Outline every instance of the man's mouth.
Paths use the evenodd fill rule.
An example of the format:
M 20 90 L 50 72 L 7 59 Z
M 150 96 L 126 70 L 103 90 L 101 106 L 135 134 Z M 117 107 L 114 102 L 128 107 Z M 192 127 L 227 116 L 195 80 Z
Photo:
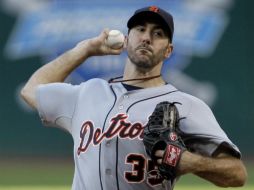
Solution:
M 136 50 L 140 50 L 145 52 L 149 52 L 152 53 L 152 49 L 151 48 L 146 46 L 147 47 L 143 46 L 140 46 L 136 48 Z

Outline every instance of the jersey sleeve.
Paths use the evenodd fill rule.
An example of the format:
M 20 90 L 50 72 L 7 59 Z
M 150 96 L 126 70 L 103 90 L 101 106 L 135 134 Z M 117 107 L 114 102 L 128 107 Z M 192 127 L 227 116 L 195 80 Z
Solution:
M 78 93 L 79 95 L 79 86 L 75 86 L 70 84 L 64 83 L 50 83 L 52 84 L 47 84 L 38 86 L 36 90 L 36 97 L 37 109 L 44 125 L 49 126 L 53 126 L 61 128 L 68 131 L 69 132 L 71 132 L 71 122 L 75 109 Z
M 184 133 L 183 137 L 185 142 L 187 146 L 191 151 L 199 153 L 203 155 L 212 156 L 218 149 L 225 150 L 234 156 L 240 158 L 241 154 L 237 146 L 233 144 L 224 131 L 222 130 L 210 108 L 202 101 L 196 98 L 193 98 L 192 103 L 190 107 L 189 112 L 185 118 L 181 122 L 181 129 Z

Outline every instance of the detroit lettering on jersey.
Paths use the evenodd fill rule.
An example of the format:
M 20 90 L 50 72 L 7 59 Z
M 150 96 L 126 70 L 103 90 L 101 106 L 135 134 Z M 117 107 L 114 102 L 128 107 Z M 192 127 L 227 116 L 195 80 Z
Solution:
M 99 128 L 94 129 L 96 128 L 95 127 L 92 121 L 85 121 L 81 128 L 80 133 L 80 144 L 77 151 L 78 155 L 82 154 L 80 153 L 85 153 L 91 144 L 92 142 L 94 146 L 101 144 L 103 140 L 108 139 L 110 139 L 116 136 L 120 138 L 127 138 L 131 139 L 138 138 L 141 140 L 143 139 L 143 135 L 144 127 L 141 123 L 138 122 L 134 123 L 127 122 L 128 115 L 124 114 L 118 114 L 110 120 L 110 125 L 106 131 L 104 132 Z M 86 141 L 84 140 L 87 139 Z

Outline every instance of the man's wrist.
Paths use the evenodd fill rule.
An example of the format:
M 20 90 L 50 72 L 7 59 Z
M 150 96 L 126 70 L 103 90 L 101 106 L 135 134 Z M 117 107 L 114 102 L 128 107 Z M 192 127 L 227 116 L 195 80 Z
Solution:
M 203 157 L 199 155 L 192 153 L 186 150 L 186 151 L 183 152 L 179 163 L 178 168 L 177 174 L 179 175 L 183 175 L 189 173 L 195 173 L 200 171 L 202 167 L 201 166 L 202 161 Z

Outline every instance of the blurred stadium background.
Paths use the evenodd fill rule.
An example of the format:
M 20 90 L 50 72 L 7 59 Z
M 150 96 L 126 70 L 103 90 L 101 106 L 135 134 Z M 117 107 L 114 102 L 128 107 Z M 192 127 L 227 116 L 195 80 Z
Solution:
M 241 149 L 249 174 L 249 179 L 247 185 L 241 189 L 254 189 L 254 156 L 253 146 L 254 122 L 254 63 L 253 43 L 254 25 L 253 21 L 254 15 L 253 10 L 254 2 L 250 0 L 241 1 L 237 0 L 138 0 L 121 1 L 111 0 L 106 1 L 94 0 L 75 0 L 71 1 L 55 0 L 1 0 L 0 5 L 0 21 L 1 25 L 0 46 L 0 81 L 1 85 L 0 104 L 0 189 L 43 189 L 70 189 L 73 171 L 72 152 L 72 141 L 71 136 L 61 130 L 42 127 L 39 117 L 19 98 L 19 90 L 34 71 L 42 65 L 76 44 L 80 40 L 97 35 L 105 27 L 122 30 L 126 34 L 126 21 L 136 8 L 148 5 L 157 5 L 172 12 L 175 17 L 176 27 L 176 32 L 174 40 L 175 48 L 174 54 L 170 59 L 165 61 L 165 66 L 163 72 L 165 78 L 184 91 L 199 97 L 209 104 L 214 112 L 217 119 L 232 141 Z M 106 79 L 121 74 L 126 56 L 124 52 L 121 56 L 96 57 L 88 60 L 89 63 L 81 66 L 68 78 L 67 82 L 78 83 L 93 77 L 101 77 Z M 192 189 L 218 189 L 214 186 L 190 174 L 180 180 L 177 190 Z

